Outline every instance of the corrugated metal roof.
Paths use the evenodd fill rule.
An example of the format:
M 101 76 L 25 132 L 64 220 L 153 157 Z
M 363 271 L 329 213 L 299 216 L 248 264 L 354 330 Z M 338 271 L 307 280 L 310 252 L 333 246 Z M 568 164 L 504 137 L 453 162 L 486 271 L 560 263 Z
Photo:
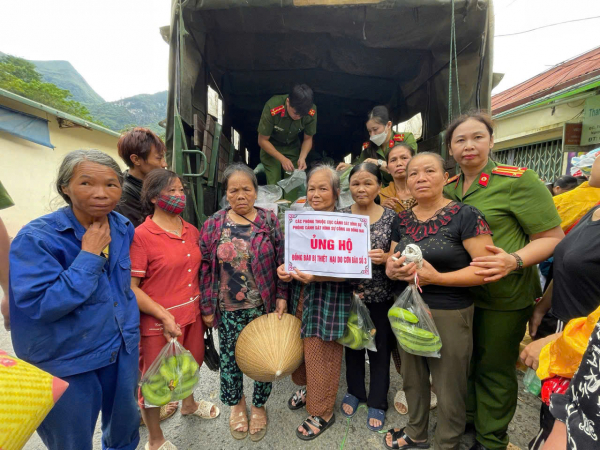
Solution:
M 520 84 L 493 96 L 492 99 L 492 114 L 494 115 L 556 92 L 594 77 L 600 75 L 600 47 L 599 47 L 574 58 L 566 61 Z

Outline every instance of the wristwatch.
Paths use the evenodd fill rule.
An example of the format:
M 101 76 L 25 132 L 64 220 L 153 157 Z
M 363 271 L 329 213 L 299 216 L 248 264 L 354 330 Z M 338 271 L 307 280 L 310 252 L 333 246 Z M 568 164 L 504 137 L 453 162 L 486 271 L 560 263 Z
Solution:
M 380 159 L 377 161 L 378 168 L 379 167 L 381 167 L 383 165 L 384 161 Z

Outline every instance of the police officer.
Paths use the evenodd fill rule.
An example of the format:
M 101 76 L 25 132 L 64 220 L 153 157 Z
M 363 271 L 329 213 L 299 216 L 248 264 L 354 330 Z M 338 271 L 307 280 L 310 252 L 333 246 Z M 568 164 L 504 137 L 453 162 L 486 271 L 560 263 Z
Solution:
M 535 265 L 545 260 L 552 255 L 555 247 L 564 236 L 560 226 L 561 220 L 554 206 L 550 193 L 534 171 L 512 166 L 501 166 L 488 158 L 493 146 L 493 124 L 490 117 L 479 112 L 458 117 L 446 130 L 446 146 L 461 169 L 461 175 L 451 178 L 445 188 L 445 195 L 453 200 L 472 205 L 482 212 L 493 233 L 494 246 L 487 247 L 495 255 L 475 258 L 472 264 L 481 269 L 476 273 L 485 276 L 486 285 L 472 288 L 475 298 L 473 349 L 467 406 L 467 421 L 475 426 L 477 442 L 472 449 L 485 449 L 504 450 L 510 441 L 506 430 L 516 410 L 518 386 L 515 370 L 520 344 L 533 309 L 534 300 L 542 294 L 539 278 Z
M 268 184 L 275 184 L 283 178 L 282 169 L 289 174 L 296 168 L 300 170 L 306 170 L 306 158 L 313 145 L 313 137 L 316 133 L 317 127 L 317 112 L 316 107 L 313 103 L 313 90 L 304 84 L 294 86 L 289 95 L 275 95 L 268 100 L 264 107 L 258 127 L 258 143 L 261 149 L 260 158 L 264 168 Z M 292 201 L 297 195 L 296 189 L 285 196 Z M 300 143 L 299 134 L 302 130 L 304 134 L 302 144 Z
M 408 132 L 398 133 L 394 133 L 392 129 L 393 125 L 387 107 L 380 105 L 375 107 L 369 112 L 366 126 L 371 139 L 363 144 L 361 153 L 358 158 L 354 161 L 354 165 L 364 162 L 370 162 L 379 166 L 385 185 L 393 181 L 392 175 L 388 173 L 386 160 L 388 152 L 397 142 L 403 142 L 410 146 L 416 153 L 417 149 L 417 143 L 412 133 Z M 352 166 L 346 163 L 340 163 L 337 167 L 337 171 L 343 171 Z

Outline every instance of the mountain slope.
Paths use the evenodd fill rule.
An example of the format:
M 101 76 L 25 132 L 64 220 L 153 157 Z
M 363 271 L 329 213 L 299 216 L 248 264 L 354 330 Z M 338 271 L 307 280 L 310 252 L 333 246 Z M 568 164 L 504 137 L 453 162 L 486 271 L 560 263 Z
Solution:
M 116 101 L 92 105 L 87 105 L 92 116 L 100 120 L 108 127 L 114 130 L 119 131 L 129 126 L 143 126 L 151 129 L 158 134 L 164 133 L 164 129 L 157 124 L 166 117 L 167 105 L 167 91 L 163 91 L 155 94 L 142 94 Z
M 87 106 L 91 104 L 101 103 L 105 102 L 103 98 L 91 88 L 87 82 L 71 64 L 67 61 L 30 61 L 35 65 L 37 70 L 42 76 L 45 82 L 53 83 L 62 89 L 67 89 L 71 92 L 73 99 Z

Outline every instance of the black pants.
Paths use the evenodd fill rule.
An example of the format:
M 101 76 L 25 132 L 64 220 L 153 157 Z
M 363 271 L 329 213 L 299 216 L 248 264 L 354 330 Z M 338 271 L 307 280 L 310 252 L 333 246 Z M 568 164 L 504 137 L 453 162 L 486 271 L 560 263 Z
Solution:
M 345 347 L 346 370 L 346 377 L 348 388 L 348 393 L 355 396 L 362 402 L 367 402 L 368 407 L 379 409 L 386 411 L 388 407 L 387 396 L 390 383 L 390 365 L 392 349 L 396 347 L 396 339 L 392 331 L 387 314 L 393 303 L 393 299 L 387 302 L 366 304 L 376 329 L 375 341 L 377 352 L 368 351 L 370 367 L 370 386 L 368 398 L 366 393 L 365 380 L 365 350 L 355 350 Z

